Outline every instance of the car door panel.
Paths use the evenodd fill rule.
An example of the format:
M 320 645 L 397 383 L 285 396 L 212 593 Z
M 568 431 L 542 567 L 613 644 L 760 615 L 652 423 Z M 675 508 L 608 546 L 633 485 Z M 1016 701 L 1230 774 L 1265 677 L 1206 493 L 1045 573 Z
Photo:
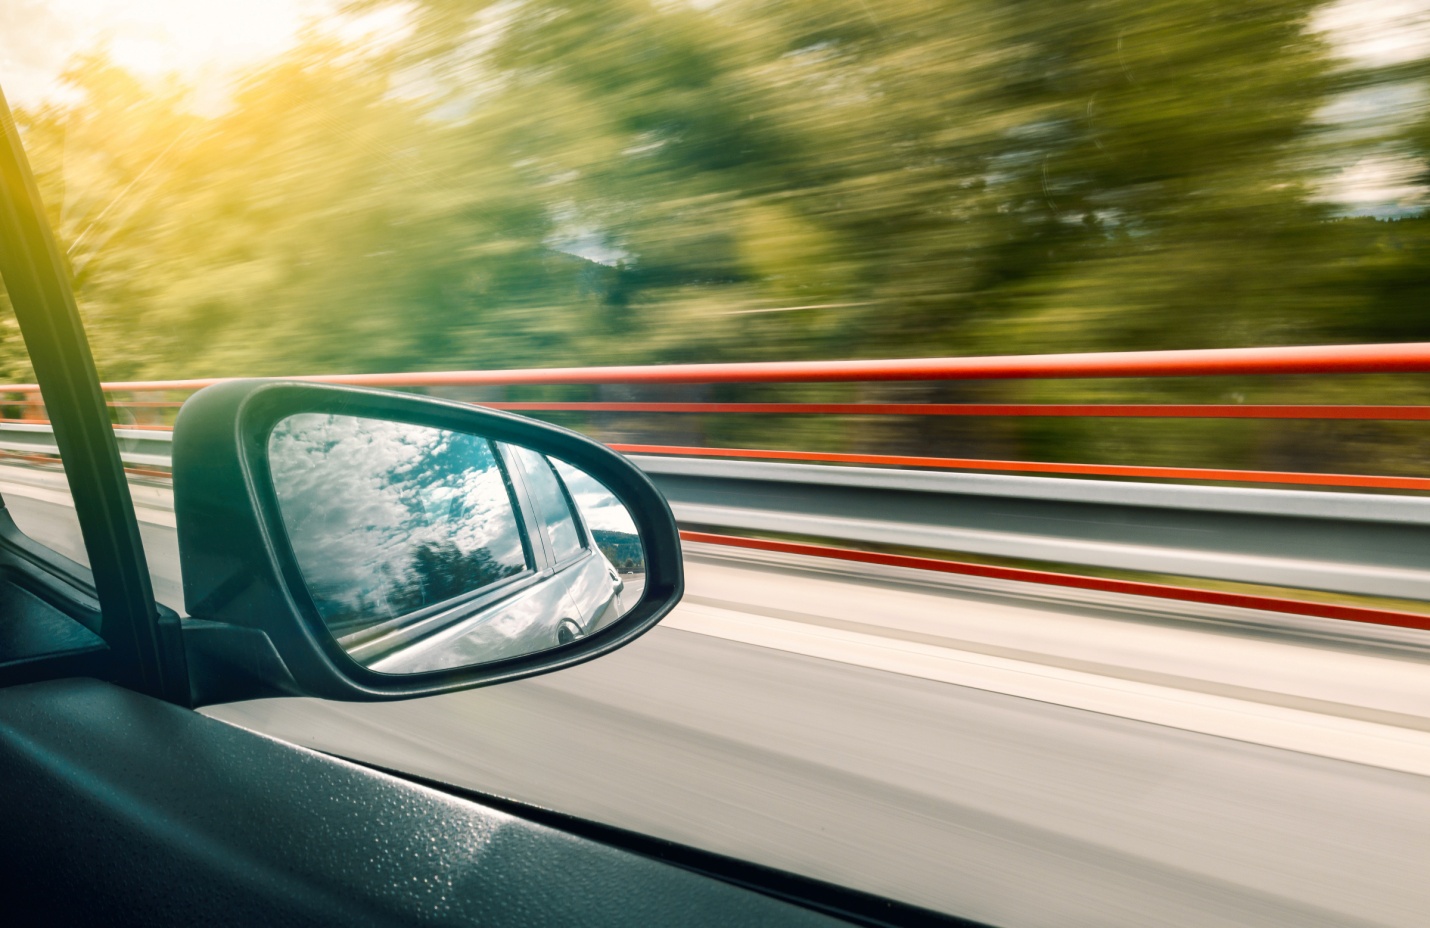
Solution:
M 593 549 L 590 555 L 569 566 L 561 574 L 573 603 L 580 611 L 580 621 L 586 634 L 591 634 L 606 626 L 618 616 L 620 607 L 616 591 L 617 580 L 613 579 L 614 572 L 605 557 Z

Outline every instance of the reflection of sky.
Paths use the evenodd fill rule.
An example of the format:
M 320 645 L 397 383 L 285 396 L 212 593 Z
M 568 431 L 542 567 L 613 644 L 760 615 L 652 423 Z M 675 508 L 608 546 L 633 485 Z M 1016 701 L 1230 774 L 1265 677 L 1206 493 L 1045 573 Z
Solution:
M 603 485 L 587 474 L 562 461 L 550 459 L 562 478 L 591 530 L 602 530 L 636 534 L 637 530 L 633 520 L 625 506 Z
M 474 436 L 399 423 L 322 414 L 305 414 L 286 418 L 275 428 L 268 447 L 275 488 L 291 543 L 309 588 L 325 613 L 360 610 L 378 621 L 402 610 L 388 600 L 411 582 L 414 554 L 425 546 L 466 555 L 487 551 L 496 564 L 511 570 L 526 564 L 510 498 L 488 441 Z

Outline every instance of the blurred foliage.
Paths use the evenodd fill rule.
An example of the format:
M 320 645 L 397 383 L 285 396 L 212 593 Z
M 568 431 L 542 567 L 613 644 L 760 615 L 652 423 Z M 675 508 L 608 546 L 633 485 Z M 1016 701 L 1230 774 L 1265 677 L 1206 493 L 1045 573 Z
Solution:
M 1357 89 L 1425 84 L 1424 62 L 1375 68 L 1342 60 L 1310 23 L 1319 5 L 1308 0 L 719 0 L 414 0 L 399 34 L 345 42 L 315 27 L 297 47 L 242 78 L 225 109 L 201 115 L 184 86 L 141 83 L 95 54 L 73 61 L 66 100 L 18 114 L 52 217 L 70 256 L 98 361 L 106 379 L 194 376 L 1209 347 L 1430 339 L 1430 218 L 1403 209 L 1393 220 L 1346 216 L 1326 190 L 1340 169 L 1379 152 L 1418 159 L 1430 184 L 1430 115 L 1399 113 L 1352 132 L 1325 114 Z M 866 424 L 731 420 L 707 426 L 719 440 L 993 455 L 1135 457 L 1155 444 L 1175 459 L 1186 441 L 1228 461 L 1270 460 L 1325 441 L 1302 430 L 1175 423 L 1160 431 L 1072 420 Z M 1244 384 L 1087 384 L 909 385 L 828 388 L 823 395 L 851 399 L 1085 401 L 1136 392 L 1143 401 L 1240 397 Z M 1364 388 L 1288 382 L 1259 387 L 1258 400 L 1366 398 Z M 0 373 L 22 375 L 25 360 L 12 333 L 0 331 Z M 1373 427 L 1354 452 L 1384 454 L 1389 440 Z M 1411 383 L 1386 401 L 1422 401 L 1427 390 Z M 1395 432 L 1405 468 L 1424 456 Z M 608 431 L 635 436 L 650 427 L 606 421 Z M 354 0 L 353 16 L 384 8 L 386 0 Z M 721 397 L 756 397 L 758 389 L 722 388 Z

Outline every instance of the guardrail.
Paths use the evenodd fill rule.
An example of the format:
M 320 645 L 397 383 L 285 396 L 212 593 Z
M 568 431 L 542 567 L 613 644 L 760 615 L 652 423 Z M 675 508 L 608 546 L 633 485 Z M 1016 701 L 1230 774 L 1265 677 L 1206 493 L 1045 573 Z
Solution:
M 967 358 L 673 365 L 342 375 L 303 375 L 292 379 L 398 389 L 485 388 L 567 385 L 789 384 L 875 382 L 1385 374 L 1430 372 L 1430 343 L 1296 347 Z M 1430 421 L 1430 405 L 1159 404 L 757 403 L 562 401 L 515 401 L 483 400 L 483 405 L 522 412 L 582 412 L 586 413 L 913 416 L 1382 421 Z M 876 454 L 854 454 L 776 449 L 615 444 L 630 452 L 867 465 L 1102 477 L 1335 487 L 1430 492 L 1430 479 L 1413 475 L 1320 473 L 1200 467 L 1177 467 Z M 166 425 L 187 394 L 218 381 L 210 379 L 112 382 L 102 386 L 127 427 L 142 429 Z M 44 421 L 43 403 L 36 384 L 0 386 L 0 406 L 19 412 L 18 421 Z
M 167 471 L 171 463 L 172 432 L 167 429 L 134 429 L 116 428 L 115 433 L 119 444 L 121 459 L 127 468 L 143 471 L 152 469 L 159 475 Z M 0 452 L 21 456 L 57 457 L 59 452 L 49 422 L 0 422 Z
M 1403 475 L 1341 474 L 974 459 L 763 449 L 613 443 L 653 476 L 686 529 L 802 536 L 866 545 L 895 546 L 1374 596 L 1430 600 L 1430 498 L 1387 494 L 1383 491 L 1430 491 L 1430 479 Z M 298 379 L 408 389 L 569 384 L 685 384 L 1408 373 L 1430 373 L 1430 344 L 1410 344 L 1046 356 L 554 369 L 303 377 Z M 1394 405 L 727 403 L 497 400 L 481 404 L 522 412 L 578 412 L 900 416 L 1013 416 L 1430 421 L 1430 406 Z M 186 394 L 216 380 L 116 382 L 103 387 L 122 414 L 151 421 L 117 429 L 125 465 L 159 473 L 168 464 L 165 419 Z M 1063 585 L 1124 584 L 1147 596 L 1250 600 L 1241 594 L 939 561 L 939 570 L 1014 570 L 1022 578 Z M 1264 608 L 1430 629 L 1430 617 L 1399 611 L 1251 596 Z M 47 429 L 42 419 L 0 422 L 0 452 L 46 454 Z M 1377 494 L 1149 483 L 1148 479 L 1375 489 Z M 43 416 L 35 386 L 0 387 L 0 402 Z M 1073 480 L 1066 476 L 1135 478 L 1139 481 Z
M 1429 630 L 1430 615 L 1358 606 L 865 551 L 713 533 L 708 530 L 792 534 L 862 544 L 870 543 L 1370 595 L 1430 599 L 1430 498 L 1218 487 L 1196 487 L 691 459 L 637 455 L 632 457 L 666 494 L 687 540 L 914 568 Z M 168 464 L 171 432 L 156 430 L 117 430 L 125 463 L 151 475 Z M 46 425 L 0 423 L 0 450 L 31 456 L 57 453 Z
M 1173 486 L 769 463 L 696 460 L 639 456 L 634 459 L 662 488 L 680 524 L 746 532 L 773 533 L 864 543 L 1386 597 L 1430 600 L 1430 499 L 1241 488 Z

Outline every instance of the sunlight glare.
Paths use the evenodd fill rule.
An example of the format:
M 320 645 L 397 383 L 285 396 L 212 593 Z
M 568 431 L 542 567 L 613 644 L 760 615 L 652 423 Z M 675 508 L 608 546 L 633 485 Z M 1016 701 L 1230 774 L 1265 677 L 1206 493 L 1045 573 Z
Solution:
M 193 87 L 200 98 L 210 95 L 227 83 L 237 69 L 264 60 L 294 45 L 304 24 L 334 13 L 336 0 L 143 0 L 49 0 L 19 14 L 34 20 L 34 30 L 25 30 L 25 22 L 13 24 L 28 34 L 12 36 L 27 46 L 21 54 L 6 54 L 8 42 L 0 38 L 0 60 L 5 61 L 7 92 L 30 101 L 52 97 L 60 92 L 59 76 L 72 56 L 95 48 L 106 49 L 113 62 L 139 76 L 152 79 L 172 75 Z M 36 38 L 48 47 L 35 48 Z

